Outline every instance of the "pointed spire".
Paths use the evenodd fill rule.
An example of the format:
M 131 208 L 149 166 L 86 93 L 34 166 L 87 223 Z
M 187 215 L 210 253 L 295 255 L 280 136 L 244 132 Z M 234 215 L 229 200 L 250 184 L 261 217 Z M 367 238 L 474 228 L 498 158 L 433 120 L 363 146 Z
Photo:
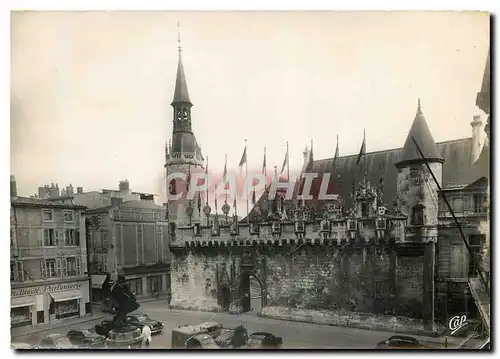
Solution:
M 417 150 L 412 138 L 416 140 L 421 150 L 427 161 L 432 162 L 445 162 L 435 143 L 432 136 L 422 111 L 419 98 L 416 115 L 400 156 L 399 162 L 395 164 L 398 168 L 412 162 L 422 162 L 422 159 Z
M 179 23 L 177 24 L 178 28 L 178 48 L 179 56 L 177 72 L 175 88 L 173 102 L 172 100 L 172 105 L 178 103 L 183 103 L 192 104 L 190 100 L 187 85 L 182 59 L 182 54 L 181 56 L 182 51 L 180 35 L 179 27 Z
M 179 21 L 177 21 L 177 32 L 178 36 L 177 40 L 178 44 L 178 48 L 179 56 L 181 56 L 182 49 L 180 33 L 180 28 Z

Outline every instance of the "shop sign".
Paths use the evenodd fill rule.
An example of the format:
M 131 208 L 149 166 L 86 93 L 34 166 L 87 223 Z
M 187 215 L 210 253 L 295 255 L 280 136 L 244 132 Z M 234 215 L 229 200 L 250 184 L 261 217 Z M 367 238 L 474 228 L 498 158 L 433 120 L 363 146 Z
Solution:
M 33 296 L 42 294 L 74 290 L 79 290 L 83 284 L 80 283 L 65 283 L 61 284 L 48 285 L 35 287 L 20 288 L 11 289 L 11 297 Z

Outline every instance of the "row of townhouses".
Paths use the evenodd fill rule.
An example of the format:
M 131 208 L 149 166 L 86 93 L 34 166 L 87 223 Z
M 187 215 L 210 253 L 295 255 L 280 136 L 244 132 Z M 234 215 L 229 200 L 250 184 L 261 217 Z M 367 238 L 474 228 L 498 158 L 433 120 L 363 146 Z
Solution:
M 11 238 L 10 242 L 11 320 L 12 327 L 42 324 L 66 318 L 92 315 L 92 303 L 100 303 L 104 298 L 101 287 L 107 273 L 113 270 L 125 276 L 130 286 L 138 297 L 170 295 L 169 267 L 170 257 L 164 207 L 154 204 L 154 194 L 130 192 L 128 181 L 121 181 L 118 190 L 108 190 L 85 192 L 80 186 L 75 193 L 71 185 L 60 191 L 58 185 L 46 185 L 39 188 L 38 195 L 29 197 L 18 196 L 16 179 L 11 175 L 11 205 L 10 218 Z

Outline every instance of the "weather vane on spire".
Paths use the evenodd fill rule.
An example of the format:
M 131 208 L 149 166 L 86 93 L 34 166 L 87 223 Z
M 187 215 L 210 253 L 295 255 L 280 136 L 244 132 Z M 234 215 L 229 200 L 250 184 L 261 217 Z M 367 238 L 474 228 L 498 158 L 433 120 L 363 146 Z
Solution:
M 179 55 L 182 51 L 181 41 L 180 32 L 180 28 L 179 21 L 177 21 L 178 36 L 177 40 L 178 44 L 178 47 Z

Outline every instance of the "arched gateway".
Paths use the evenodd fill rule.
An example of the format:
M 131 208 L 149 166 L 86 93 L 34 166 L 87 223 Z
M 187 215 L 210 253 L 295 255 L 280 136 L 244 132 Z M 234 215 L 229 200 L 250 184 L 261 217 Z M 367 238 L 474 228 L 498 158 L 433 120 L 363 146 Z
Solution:
M 244 269 L 233 279 L 233 291 L 236 295 L 236 299 L 240 301 L 243 312 L 247 312 L 251 311 L 260 312 L 265 305 L 266 293 L 264 284 L 254 270 Z

